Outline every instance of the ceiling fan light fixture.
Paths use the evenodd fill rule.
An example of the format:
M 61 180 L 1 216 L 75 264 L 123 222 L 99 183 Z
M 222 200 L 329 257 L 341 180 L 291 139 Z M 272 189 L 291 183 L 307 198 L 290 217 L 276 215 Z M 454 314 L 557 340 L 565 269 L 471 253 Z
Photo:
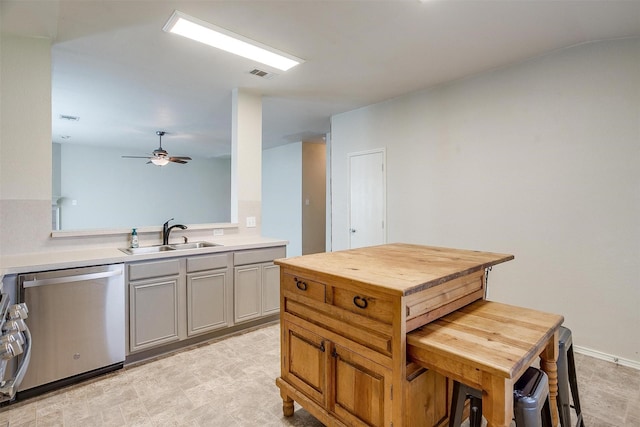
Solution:
M 180 35 L 208 45 L 270 66 L 280 70 L 285 71 L 305 61 L 301 59 L 245 37 L 209 23 L 190 16 L 175 10 L 163 28 L 164 31 Z
M 155 165 L 160 166 L 162 166 L 167 165 L 169 162 L 169 160 L 163 157 L 155 157 L 149 160 Z

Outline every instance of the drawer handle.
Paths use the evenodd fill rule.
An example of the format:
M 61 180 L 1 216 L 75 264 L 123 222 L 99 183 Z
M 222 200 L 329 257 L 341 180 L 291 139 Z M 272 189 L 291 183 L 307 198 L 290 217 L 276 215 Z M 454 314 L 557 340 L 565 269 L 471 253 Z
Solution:
M 320 347 L 318 347 L 321 352 L 325 352 L 325 348 L 324 341 L 321 341 L 320 345 L 318 346 Z
M 299 289 L 303 291 L 306 291 L 308 286 L 307 283 L 296 278 L 295 277 L 296 287 Z
M 355 296 L 353 299 L 353 303 L 359 308 L 363 309 L 367 308 L 368 304 L 368 301 L 364 298 L 359 296 Z

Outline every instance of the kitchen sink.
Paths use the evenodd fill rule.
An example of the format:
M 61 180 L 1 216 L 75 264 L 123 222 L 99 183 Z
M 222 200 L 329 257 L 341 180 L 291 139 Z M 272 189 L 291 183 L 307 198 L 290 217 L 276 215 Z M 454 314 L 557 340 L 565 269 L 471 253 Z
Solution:
M 120 250 L 125 253 L 130 255 L 158 253 L 168 251 L 173 251 L 176 249 L 169 245 L 156 245 L 152 246 L 133 248 L 121 248 Z
M 177 250 L 186 249 L 190 249 L 205 248 L 209 247 L 222 246 L 219 244 L 213 243 L 211 242 L 202 241 L 198 242 L 194 242 L 178 244 L 173 244 L 169 246 Z
M 222 245 L 210 242 L 202 241 L 194 242 L 177 244 L 148 246 L 135 248 L 121 248 L 120 250 L 125 253 L 130 255 L 145 254 L 159 253 L 169 251 L 192 249 L 205 248 L 218 246 L 222 246 Z

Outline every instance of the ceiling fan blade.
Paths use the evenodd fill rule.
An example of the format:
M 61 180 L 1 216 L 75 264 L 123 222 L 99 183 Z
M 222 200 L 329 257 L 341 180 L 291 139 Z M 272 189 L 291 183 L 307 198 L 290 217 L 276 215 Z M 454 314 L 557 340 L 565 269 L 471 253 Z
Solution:
M 169 158 L 173 159 L 188 160 L 192 160 L 191 157 L 183 156 L 172 156 Z
M 171 162 L 182 164 L 186 164 L 188 162 L 186 161 L 178 158 L 172 157 L 171 156 L 168 160 Z
M 148 159 L 151 157 L 147 156 L 124 156 L 124 155 L 120 157 L 125 158 L 144 158 Z

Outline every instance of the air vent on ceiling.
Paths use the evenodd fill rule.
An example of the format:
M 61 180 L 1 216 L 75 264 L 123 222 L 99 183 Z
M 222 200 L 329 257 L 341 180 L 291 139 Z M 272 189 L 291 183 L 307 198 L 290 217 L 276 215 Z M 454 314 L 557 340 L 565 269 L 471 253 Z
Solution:
M 64 115 L 60 115 L 59 118 L 63 120 L 74 121 L 79 121 L 80 118 L 78 116 Z
M 256 69 L 251 70 L 249 73 L 256 76 L 267 79 L 271 79 L 277 74 L 273 73 L 270 73 L 256 68 Z

